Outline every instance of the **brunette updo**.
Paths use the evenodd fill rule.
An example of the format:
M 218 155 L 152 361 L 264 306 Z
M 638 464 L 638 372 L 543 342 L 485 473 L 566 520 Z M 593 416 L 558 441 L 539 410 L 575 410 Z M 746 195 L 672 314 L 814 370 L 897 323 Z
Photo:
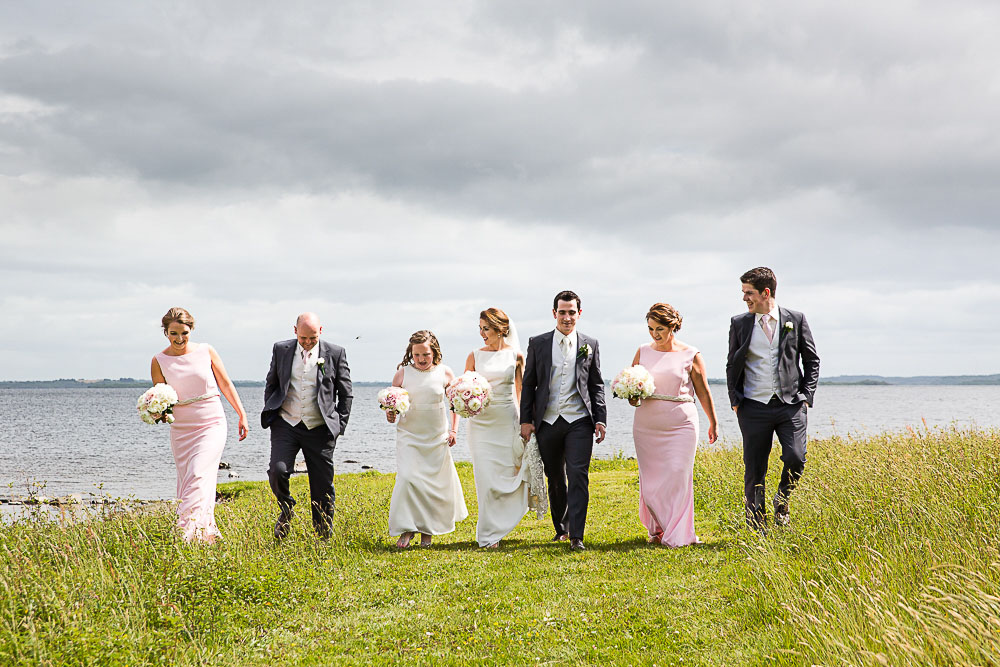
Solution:
M 443 356 L 439 342 L 435 335 L 430 330 L 422 330 L 412 333 L 402 361 L 397 367 L 398 369 L 412 364 L 413 360 L 412 353 L 412 347 L 416 344 L 421 344 L 426 343 L 430 345 L 432 352 L 432 365 L 436 366 L 442 361 Z
M 655 303 L 649 310 L 646 315 L 646 320 L 652 320 L 671 329 L 674 333 L 681 329 L 682 317 L 675 308 L 666 303 Z
M 195 321 L 191 314 L 185 308 L 173 307 L 162 317 L 161 322 L 164 332 L 166 332 L 170 324 L 176 322 L 188 326 L 192 331 L 195 327 Z
M 510 323 L 509 318 L 505 312 L 495 307 L 491 307 L 481 312 L 479 317 L 483 320 L 500 335 L 501 338 L 506 338 L 510 332 Z

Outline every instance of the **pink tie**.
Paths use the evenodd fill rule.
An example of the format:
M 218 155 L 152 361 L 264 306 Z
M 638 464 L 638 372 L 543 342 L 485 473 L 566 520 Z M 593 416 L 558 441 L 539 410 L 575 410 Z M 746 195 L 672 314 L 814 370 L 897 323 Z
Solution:
M 770 315 L 765 315 L 760 321 L 763 330 L 769 342 L 773 342 L 773 332 L 770 326 Z
M 305 350 L 302 351 L 302 356 L 303 364 L 307 366 L 309 355 L 309 351 Z M 769 333 L 769 337 L 770 339 L 770 335 Z

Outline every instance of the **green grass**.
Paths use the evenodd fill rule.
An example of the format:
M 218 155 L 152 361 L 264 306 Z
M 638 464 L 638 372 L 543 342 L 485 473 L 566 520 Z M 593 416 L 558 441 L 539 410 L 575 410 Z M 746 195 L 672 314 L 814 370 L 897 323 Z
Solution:
M 270 535 L 277 510 L 265 483 L 237 483 L 221 487 L 227 499 L 216 511 L 225 542 L 212 548 L 178 541 L 170 511 L 110 514 L 85 521 L 23 520 L 0 528 L 0 665 L 167 665 L 427 663 L 734 665 L 842 665 L 1000 664 L 1000 432 L 940 431 L 812 441 L 805 476 L 793 499 L 793 525 L 762 538 L 744 529 L 741 506 L 742 462 L 739 451 L 700 451 L 695 470 L 697 530 L 704 544 L 677 550 L 647 546 L 637 515 L 638 487 L 634 461 L 594 461 L 586 553 L 572 555 L 563 544 L 552 544 L 550 520 L 527 517 L 498 552 L 474 548 L 475 500 L 470 466 L 458 466 L 472 516 L 429 549 L 395 550 L 386 525 L 393 476 L 373 473 L 337 477 L 337 527 L 331 541 L 318 541 L 301 512 L 287 541 L 276 545 Z M 304 478 L 296 478 L 292 487 L 298 498 L 307 497 Z M 774 451 L 769 481 L 773 489 L 780 464 Z

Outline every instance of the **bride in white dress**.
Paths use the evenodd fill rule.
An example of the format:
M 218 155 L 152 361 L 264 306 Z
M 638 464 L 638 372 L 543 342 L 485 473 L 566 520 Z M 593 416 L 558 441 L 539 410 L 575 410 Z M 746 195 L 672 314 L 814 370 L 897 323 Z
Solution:
M 496 548 L 501 540 L 515 528 L 528 510 L 529 484 L 520 468 L 525 445 L 520 437 L 519 406 L 524 359 L 507 315 L 496 307 L 481 311 L 479 327 L 485 346 L 469 354 L 465 371 L 475 370 L 489 381 L 493 391 L 492 399 L 484 411 L 469 420 L 469 445 L 472 456 L 478 506 L 477 538 L 478 546 Z
M 448 411 L 444 389 L 454 378 L 452 371 L 441 363 L 442 355 L 438 341 L 432 332 L 423 330 L 411 335 L 405 355 L 393 380 L 393 385 L 407 390 L 410 400 L 410 409 L 398 418 L 396 463 L 397 474 L 390 503 L 388 523 L 390 535 L 399 537 L 396 547 L 407 548 L 416 533 L 421 533 L 420 546 L 430 546 L 433 536 L 453 532 L 456 524 L 468 516 L 463 490 L 449 450 L 455 443 L 457 415 Z M 396 413 L 386 412 L 388 422 L 397 422 Z

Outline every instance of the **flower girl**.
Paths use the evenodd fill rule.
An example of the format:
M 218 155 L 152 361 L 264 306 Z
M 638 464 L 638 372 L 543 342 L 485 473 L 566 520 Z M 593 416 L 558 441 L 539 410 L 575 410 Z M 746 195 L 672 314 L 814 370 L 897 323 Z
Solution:
M 415 533 L 421 533 L 420 546 L 430 546 L 433 536 L 453 532 L 456 522 L 468 517 L 463 491 L 449 449 L 456 441 L 457 416 L 448 410 L 444 388 L 455 378 L 451 369 L 441 364 L 442 354 L 438 340 L 431 331 L 423 330 L 413 333 L 392 383 L 407 392 L 410 406 L 403 411 L 407 401 L 397 401 L 398 394 L 382 404 L 388 422 L 397 423 L 396 477 L 389 510 L 389 531 L 391 536 L 399 536 L 396 547 L 407 548 Z

